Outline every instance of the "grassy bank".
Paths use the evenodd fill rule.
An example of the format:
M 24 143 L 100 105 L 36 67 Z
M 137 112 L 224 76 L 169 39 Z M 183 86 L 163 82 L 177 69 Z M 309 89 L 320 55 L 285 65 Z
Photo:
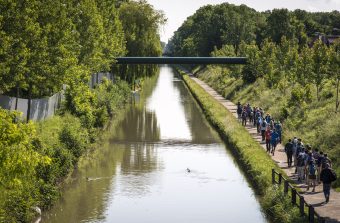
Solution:
M 297 84 L 289 84 L 288 82 L 284 88 L 271 88 L 267 86 L 265 79 L 259 78 L 253 83 L 246 83 L 241 79 L 233 76 L 227 67 L 213 66 L 209 66 L 197 73 L 198 77 L 207 83 L 224 97 L 234 102 L 249 103 L 254 106 L 262 107 L 265 111 L 271 114 L 275 119 L 279 119 L 283 124 L 283 136 L 284 142 L 295 136 L 303 139 L 304 144 L 310 144 L 312 148 L 316 148 L 328 154 L 332 161 L 333 167 L 339 176 L 340 174 L 340 130 L 340 114 L 334 112 L 334 105 L 335 97 L 333 84 L 325 81 L 325 85 L 320 95 L 321 99 L 318 100 L 312 96 L 316 94 L 316 88 L 312 85 L 308 84 L 309 94 L 304 93 L 303 87 Z M 340 178 L 332 185 L 340 192 Z
M 197 100 L 202 108 L 207 118 L 218 131 L 226 143 L 231 146 L 239 161 L 258 194 L 261 196 L 261 204 L 265 213 L 274 222 L 304 222 L 304 219 L 299 217 L 298 209 L 292 206 L 289 200 L 283 196 L 281 190 L 272 186 L 271 181 L 271 169 L 273 168 L 285 175 L 281 170 L 257 142 L 255 142 L 245 128 L 241 126 L 230 112 L 228 111 L 202 88 L 192 80 L 183 71 L 178 70 L 182 75 L 185 82 L 194 96 Z

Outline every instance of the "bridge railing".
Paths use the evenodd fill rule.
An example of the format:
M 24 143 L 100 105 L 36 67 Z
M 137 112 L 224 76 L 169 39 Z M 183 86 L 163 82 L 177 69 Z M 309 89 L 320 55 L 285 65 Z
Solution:
M 291 184 L 289 180 L 285 178 L 282 174 L 278 172 L 274 169 L 272 169 L 272 183 L 274 184 L 281 185 L 283 184 L 284 195 L 289 197 L 289 191 L 290 193 L 291 201 L 293 205 L 295 205 L 299 208 L 301 216 L 307 216 L 308 220 L 309 223 L 316 223 L 314 222 L 321 223 L 325 223 L 325 218 L 321 217 L 315 210 L 313 206 L 309 204 L 305 201 L 304 196 L 299 193 L 295 187 Z

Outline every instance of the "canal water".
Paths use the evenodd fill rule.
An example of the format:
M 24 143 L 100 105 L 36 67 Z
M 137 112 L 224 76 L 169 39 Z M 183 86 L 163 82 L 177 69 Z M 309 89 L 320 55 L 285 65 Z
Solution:
M 85 223 L 128 222 L 168 223 L 231 222 L 266 222 L 265 218 L 253 191 L 231 155 L 219 137 L 206 120 L 199 107 L 184 84 L 173 71 L 171 67 L 162 66 L 157 81 L 156 86 L 149 90 L 148 96 L 142 95 L 135 95 L 132 105 L 126 110 L 124 117 L 108 131 L 109 136 L 95 152 L 92 158 L 84 165 L 78 168 L 72 176 L 72 181 L 65 186 L 62 197 L 50 211 L 44 213 L 40 222 L 58 223 L 79 222 Z

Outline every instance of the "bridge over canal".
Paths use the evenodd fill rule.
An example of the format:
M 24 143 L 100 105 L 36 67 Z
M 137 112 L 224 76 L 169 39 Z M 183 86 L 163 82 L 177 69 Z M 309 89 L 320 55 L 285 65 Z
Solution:
M 204 65 L 213 64 L 246 64 L 247 62 L 247 58 L 245 57 L 121 57 L 117 58 L 117 64 L 200 64 Z

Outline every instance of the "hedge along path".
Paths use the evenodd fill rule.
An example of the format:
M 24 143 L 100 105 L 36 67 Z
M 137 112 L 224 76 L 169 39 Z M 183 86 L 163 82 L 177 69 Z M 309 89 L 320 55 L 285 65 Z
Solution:
M 279 167 L 284 174 L 289 177 L 294 184 L 295 187 L 300 188 L 300 193 L 302 193 L 306 202 L 314 207 L 316 212 L 321 216 L 327 218 L 327 222 L 340 222 L 340 193 L 335 191 L 332 188 L 330 200 L 328 204 L 322 204 L 325 200 L 322 189 L 322 184 L 317 186 L 315 192 L 311 192 L 312 188 L 310 188 L 309 192 L 305 192 L 307 185 L 297 182 L 297 176 L 295 173 L 295 167 L 288 168 L 286 155 L 284 151 L 284 146 L 280 144 L 276 147 L 275 156 L 268 155 L 266 152 L 266 145 L 261 141 L 262 137 L 257 133 L 257 129 L 251 124 L 244 127 L 237 121 L 237 106 L 232 102 L 224 98 L 204 82 L 195 77 L 190 73 L 186 71 L 187 77 L 194 81 L 196 83 L 207 93 L 219 103 L 221 109 L 206 109 L 203 107 L 211 107 L 208 105 L 202 105 L 204 110 L 207 111 L 208 118 L 210 117 L 209 112 L 213 113 L 219 117 L 223 115 L 225 116 L 222 123 L 215 120 L 212 120 L 224 134 L 228 135 L 228 142 L 231 143 L 238 152 L 243 160 L 250 166 L 249 171 L 258 187 L 268 186 L 268 182 L 271 182 L 271 169 Z M 190 88 L 195 91 L 195 89 L 190 86 L 190 82 L 187 82 Z M 254 144 L 249 141 L 256 142 L 257 146 L 252 145 Z M 192 92 L 197 96 L 196 92 Z M 245 136 L 244 132 L 248 133 Z M 271 156 L 272 160 L 268 159 Z M 271 160 L 275 161 L 276 165 Z M 239 133 L 241 134 L 235 134 L 235 132 Z M 260 152 L 258 148 L 262 150 Z

